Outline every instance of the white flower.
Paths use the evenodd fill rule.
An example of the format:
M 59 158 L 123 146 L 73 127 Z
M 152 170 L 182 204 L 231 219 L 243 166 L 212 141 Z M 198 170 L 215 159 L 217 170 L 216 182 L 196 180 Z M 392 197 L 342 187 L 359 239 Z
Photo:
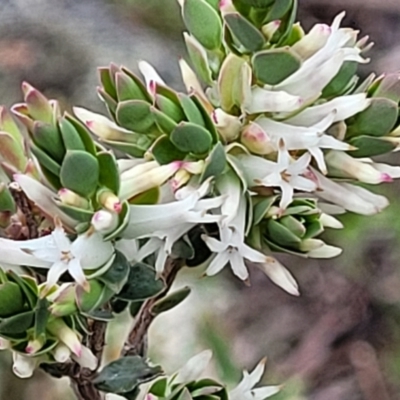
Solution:
M 338 111 L 334 110 L 332 112 L 314 124 L 307 126 L 297 126 L 288 124 L 285 122 L 280 122 L 264 117 L 258 118 L 256 122 L 266 133 L 277 148 L 280 140 L 283 139 L 287 150 L 307 150 L 315 159 L 320 170 L 326 174 L 326 167 L 323 153 L 321 149 L 331 149 L 347 151 L 354 148 L 349 144 L 336 139 L 332 136 L 323 133 L 332 125 Z
M 244 111 L 249 114 L 253 114 L 267 112 L 291 112 L 300 108 L 303 103 L 303 99 L 296 95 L 292 95 L 284 91 L 274 91 L 256 86 L 251 89 L 251 94 L 247 102 L 243 107 Z
M 278 153 L 278 159 L 276 163 L 254 156 L 241 156 L 240 159 L 244 168 L 245 172 L 251 183 L 268 187 L 279 187 L 282 193 L 280 203 L 280 207 L 283 211 L 291 203 L 295 189 L 307 192 L 311 192 L 315 190 L 317 186 L 314 182 L 302 176 L 307 170 L 312 156 L 307 152 L 295 161 L 293 161 L 288 151 L 284 148 L 282 143 Z
M 74 107 L 73 110 L 76 117 L 80 120 L 101 140 L 109 141 L 136 142 L 136 135 L 130 131 L 120 127 L 115 123 L 104 116 L 100 114 L 92 112 L 84 108 L 78 107 Z
M 285 122 L 291 125 L 304 126 L 311 126 L 317 123 L 333 113 L 333 119 L 332 123 L 343 121 L 364 110 L 370 105 L 371 100 L 367 98 L 365 93 L 359 93 L 350 95 L 340 96 L 326 102 L 308 107 L 296 115 L 290 118 L 285 120 Z
M 389 203 L 387 199 L 383 196 L 374 194 L 363 188 L 347 183 L 339 183 L 327 178 L 321 174 L 314 170 L 312 171 L 316 178 L 319 190 L 315 194 L 319 197 L 340 206 L 349 211 L 364 215 L 373 215 L 383 210 Z
M 330 32 L 326 29 L 320 32 L 321 38 L 318 44 L 314 38 L 318 30 L 314 30 L 311 35 L 314 45 L 305 42 L 309 42 L 308 37 L 303 43 L 303 49 L 300 43 L 297 47 L 297 51 L 302 55 L 312 54 L 303 63 L 299 69 L 279 84 L 272 86 L 267 86 L 264 88 L 280 91 L 284 91 L 292 95 L 301 97 L 306 101 L 312 101 L 318 98 L 325 87 L 336 75 L 345 61 L 351 61 L 361 63 L 369 62 L 361 57 L 361 48 L 355 47 L 355 31 L 348 29 L 339 29 L 340 23 L 344 16 L 344 12 L 336 17 L 331 27 Z
M 164 204 L 150 205 L 130 205 L 129 222 L 127 227 L 122 234 L 122 238 L 141 238 L 154 236 L 163 238 L 169 236 L 172 228 L 176 228 L 179 225 L 185 224 L 188 230 L 193 226 L 199 223 L 207 223 L 218 222 L 221 218 L 221 216 L 209 214 L 207 211 L 218 207 L 222 204 L 224 198 L 220 197 L 205 199 L 201 199 L 208 193 L 210 186 L 210 181 L 206 180 L 198 189 L 194 191 L 182 200 L 172 202 Z
M 39 267 L 49 269 L 46 286 L 43 295 L 57 282 L 59 278 L 64 272 L 68 271 L 78 284 L 82 286 L 87 290 L 89 286 L 82 269 L 94 270 L 102 266 L 110 260 L 114 252 L 113 245 L 109 242 L 104 242 L 101 236 L 97 233 L 87 233 L 80 235 L 77 239 L 72 242 L 66 235 L 58 220 L 56 220 L 56 226 L 53 232 L 49 235 L 41 238 L 24 241 L 15 241 L 7 239 L 0 239 L 0 261 L 12 265 L 27 265 L 33 267 Z
M 203 234 L 202 238 L 211 251 L 217 254 L 205 272 L 209 276 L 215 275 L 219 272 L 229 263 L 234 274 L 243 280 L 247 279 L 249 274 L 246 266 L 244 260 L 246 260 L 258 263 L 263 263 L 267 261 L 268 257 L 252 248 L 244 243 L 245 228 L 246 220 L 246 210 L 247 202 L 245 197 L 242 194 L 238 199 L 238 205 L 232 216 L 228 214 L 228 218 L 229 225 L 224 221 L 219 224 L 220 238 L 219 240 Z
M 326 154 L 325 159 L 329 170 L 334 176 L 338 174 L 337 176 L 354 178 L 362 182 L 372 184 L 378 184 L 384 182 L 392 182 L 393 179 L 389 172 L 383 172 L 374 167 L 373 163 L 365 162 L 361 159 L 357 159 L 352 157 L 346 153 L 338 151 L 331 151 Z M 384 164 L 380 164 L 381 170 Z M 390 167 L 386 170 L 390 171 Z
M 263 400 L 274 395 L 280 391 L 280 386 L 267 386 L 256 388 L 253 387 L 260 381 L 265 369 L 266 359 L 263 359 L 251 373 L 244 371 L 242 380 L 236 388 L 229 392 L 229 400 Z

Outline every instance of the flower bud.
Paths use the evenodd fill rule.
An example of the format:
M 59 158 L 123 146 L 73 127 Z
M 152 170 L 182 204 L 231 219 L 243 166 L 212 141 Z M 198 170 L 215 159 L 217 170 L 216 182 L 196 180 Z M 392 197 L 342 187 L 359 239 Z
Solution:
M 243 130 L 241 136 L 241 143 L 250 151 L 255 154 L 264 155 L 269 154 L 276 151 L 276 150 L 271 141 L 271 139 L 268 135 L 258 124 L 253 122 L 246 126 Z
M 58 362 L 63 363 L 67 362 L 70 358 L 71 354 L 71 352 L 67 346 L 62 343 L 59 343 L 55 348 L 53 351 L 53 355 L 54 359 Z
M 32 118 L 32 119 L 44 122 L 51 123 L 53 122 L 53 110 L 48 100 L 42 93 L 26 82 L 22 82 L 22 90 L 24 94 L 24 99 L 26 103 L 28 110 L 29 114 Z
M 82 345 L 79 339 L 78 334 L 67 325 L 62 318 L 56 318 L 48 323 L 47 328 L 50 333 L 56 337 L 70 349 L 72 353 L 80 357 L 82 352 Z
M 75 207 L 78 208 L 87 209 L 89 208 L 89 204 L 88 200 L 80 196 L 74 192 L 66 188 L 63 188 L 58 191 L 58 195 L 62 204 Z
M 98 198 L 99 202 L 106 210 L 117 213 L 118 214 L 121 212 L 122 208 L 122 204 L 119 198 L 112 192 L 108 190 L 103 190 L 100 194 Z
M 92 218 L 91 223 L 95 230 L 101 233 L 105 234 L 111 232 L 117 228 L 118 224 L 118 216 L 114 213 L 110 212 L 106 210 L 100 210 L 95 213 Z
M 25 352 L 28 354 L 32 355 L 36 353 L 42 348 L 45 343 L 46 339 L 46 338 L 44 335 L 40 337 L 29 341 L 25 349 Z
M 172 189 L 174 192 L 184 185 L 188 182 L 191 176 L 189 172 L 188 172 L 184 169 L 180 169 L 174 176 L 172 180 L 171 178 L 171 185 Z
M 323 47 L 326 43 L 332 31 L 331 27 L 325 24 L 317 24 L 311 29 L 309 33 L 305 35 L 302 39 L 294 44 L 290 49 L 294 50 L 301 58 L 306 59 L 310 57 Z
M 338 173 L 342 176 L 354 178 L 362 182 L 372 184 L 378 184 L 384 182 L 390 182 L 394 179 L 387 173 L 378 171 L 372 165 L 351 157 L 347 153 L 339 151 L 331 151 L 324 157 L 328 166 L 329 172 L 334 174 Z
M 212 114 L 212 118 L 215 125 L 219 133 L 226 142 L 231 142 L 239 137 L 242 124 L 239 118 L 235 116 L 231 115 L 227 113 L 221 109 L 215 109 Z
M 50 312 L 55 316 L 60 317 L 70 315 L 77 311 L 75 299 L 75 288 L 74 284 L 68 283 L 61 285 L 57 290 L 46 297 L 52 303 L 49 308 Z
M 263 34 L 267 39 L 268 40 L 272 38 L 275 33 L 279 28 L 281 24 L 281 21 L 279 20 L 274 20 L 262 26 L 261 30 Z

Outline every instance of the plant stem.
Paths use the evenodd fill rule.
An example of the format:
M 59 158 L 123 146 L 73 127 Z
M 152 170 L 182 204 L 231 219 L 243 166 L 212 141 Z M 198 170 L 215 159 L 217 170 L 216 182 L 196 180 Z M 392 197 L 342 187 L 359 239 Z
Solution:
M 136 355 L 145 356 L 147 351 L 147 333 L 152 322 L 155 316 L 151 313 L 151 309 L 155 302 L 161 298 L 164 297 L 171 287 L 179 271 L 185 263 L 185 261 L 181 259 L 176 259 L 168 258 L 162 277 L 164 280 L 166 286 L 164 291 L 156 297 L 149 299 L 145 302 L 136 317 L 136 322 L 129 336 L 127 344 L 125 348 L 124 355 Z

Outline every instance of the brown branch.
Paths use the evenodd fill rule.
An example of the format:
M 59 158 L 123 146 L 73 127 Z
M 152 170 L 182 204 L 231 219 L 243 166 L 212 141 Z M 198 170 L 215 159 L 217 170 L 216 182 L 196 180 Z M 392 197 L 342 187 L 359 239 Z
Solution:
M 138 355 L 145 356 L 147 351 L 147 333 L 152 322 L 155 316 L 151 313 L 151 309 L 155 302 L 166 295 L 175 279 L 178 272 L 186 262 L 181 259 L 176 259 L 168 258 L 162 277 L 166 285 L 164 291 L 156 297 L 146 300 L 136 318 L 136 322 L 128 338 L 128 340 L 123 353 L 125 355 Z

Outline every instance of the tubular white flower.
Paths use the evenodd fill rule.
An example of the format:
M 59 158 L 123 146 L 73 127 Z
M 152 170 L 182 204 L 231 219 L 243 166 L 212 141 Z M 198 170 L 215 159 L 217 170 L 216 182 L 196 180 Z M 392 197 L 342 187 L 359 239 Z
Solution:
M 67 362 L 70 358 L 71 356 L 71 352 L 69 348 L 63 343 L 59 343 L 55 348 L 52 353 L 54 358 L 57 362 L 63 363 Z
M 160 186 L 171 177 L 182 167 L 182 161 L 175 161 L 169 164 L 162 165 L 152 162 L 141 164 L 125 172 L 121 176 L 121 181 L 120 190 L 118 196 L 121 200 L 129 199 L 152 188 Z
M 324 24 L 317 24 L 312 27 L 312 29 L 297 42 L 291 47 L 302 59 L 307 59 L 309 58 L 326 45 L 328 39 L 332 32 L 331 26 Z
M 303 103 L 303 99 L 296 95 L 292 95 L 284 91 L 273 91 L 256 86 L 251 89 L 251 94 L 248 103 L 244 105 L 244 111 L 249 114 L 253 114 L 267 112 L 291 112 L 300 108 Z
M 324 213 L 322 213 L 319 219 L 323 226 L 327 228 L 337 229 L 341 229 L 344 227 L 342 223 L 338 220 L 332 216 L 328 214 Z
M 330 172 L 332 169 L 333 174 L 338 173 L 342 176 L 354 178 L 362 182 L 372 184 L 378 184 L 384 182 L 390 182 L 393 180 L 390 174 L 377 170 L 372 164 L 364 162 L 359 159 L 355 159 L 346 153 L 338 151 L 331 151 L 326 154 L 325 159 Z
M 93 216 L 91 220 L 91 224 L 96 231 L 103 234 L 111 232 L 118 226 L 118 218 L 117 214 L 106 210 L 98 210 Z
M 200 200 L 208 193 L 210 186 L 210 181 L 206 180 L 198 189 L 182 200 L 164 204 L 152 205 L 130 205 L 129 222 L 127 227 L 122 234 L 122 237 L 130 239 L 164 235 L 168 233 L 172 227 L 176 227 L 181 224 L 185 224 L 189 227 L 192 224 L 218 222 L 222 216 L 208 214 L 207 211 L 218 207 L 224 202 L 222 197 Z
M 82 356 L 82 351 L 83 346 L 80 341 L 77 333 L 73 330 L 60 318 L 56 318 L 47 324 L 47 330 L 53 335 L 57 338 L 70 349 L 70 351 L 78 357 Z
M 365 93 L 358 93 L 360 94 L 355 94 L 337 97 L 332 100 L 314 106 L 308 107 L 295 116 L 285 120 L 285 123 L 300 126 L 311 126 L 317 123 L 331 114 L 334 113 L 334 117 L 332 123 L 344 120 L 366 109 L 370 105 L 371 100 L 367 98 Z
M 132 134 L 132 132 L 121 127 L 106 117 L 100 114 L 92 112 L 84 108 L 78 107 L 74 107 L 73 109 L 75 116 L 85 124 L 98 138 L 102 140 L 123 141 L 132 141 L 128 139 Z
M 92 371 L 96 370 L 96 369 L 98 365 L 98 360 L 94 355 L 91 350 L 87 347 L 82 345 L 81 349 L 81 353 L 79 356 L 73 353 L 71 354 L 71 358 L 79 364 L 82 366 L 80 367 L 86 368 Z
M 290 272 L 280 263 L 276 259 L 272 257 L 268 257 L 267 261 L 263 263 L 259 263 L 253 264 L 256 266 L 268 276 L 271 280 L 274 283 L 288 293 L 295 296 L 300 296 L 298 284 Z
M 387 199 L 383 196 L 374 194 L 363 188 L 346 183 L 338 183 L 325 177 L 314 169 L 313 172 L 317 180 L 319 189 L 315 194 L 321 198 L 344 208 L 349 211 L 364 215 L 373 215 L 383 210 L 389 203 Z
M 236 388 L 229 392 L 229 400 L 263 400 L 279 392 L 281 388 L 278 386 L 268 386 L 257 388 L 253 388 L 260 381 L 265 369 L 266 359 L 263 359 L 251 373 L 244 371 L 242 380 Z
M 306 101 L 312 101 L 319 97 L 323 89 L 339 71 L 344 61 L 353 61 L 361 63 L 369 62 L 360 56 L 361 49 L 354 47 L 345 47 L 350 45 L 354 39 L 354 31 L 345 29 L 339 29 L 340 23 L 344 16 L 344 12 L 336 17 L 331 27 L 329 36 L 323 46 L 318 49 L 319 45 L 311 48 L 312 55 L 304 61 L 300 68 L 282 82 L 274 86 L 268 87 L 272 90 L 283 90 L 290 94 L 300 96 Z M 315 36 L 316 30 L 311 35 Z M 326 38 L 322 38 L 323 43 Z
M 87 233 L 80 235 L 72 244 L 58 221 L 54 230 L 51 235 L 35 239 L 24 241 L 15 241 L 7 239 L 0 239 L 0 261 L 16 266 L 21 265 L 25 265 L 49 269 L 47 280 L 46 287 L 42 294 L 45 295 L 52 286 L 57 282 L 59 278 L 64 272 L 68 271 L 78 284 L 88 289 L 88 283 L 82 269 L 90 270 L 97 269 L 106 263 L 112 256 L 114 252 L 113 245 L 109 242 L 104 242 L 101 236 L 97 233 Z

